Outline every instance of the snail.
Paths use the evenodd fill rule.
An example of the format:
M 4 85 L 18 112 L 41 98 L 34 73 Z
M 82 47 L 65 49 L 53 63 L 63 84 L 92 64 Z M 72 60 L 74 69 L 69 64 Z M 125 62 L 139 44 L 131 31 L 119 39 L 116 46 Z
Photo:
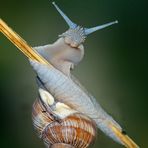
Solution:
M 46 89 L 39 88 L 39 99 L 36 100 L 33 105 L 33 110 L 32 114 L 33 122 L 34 127 L 37 132 L 39 137 L 43 140 L 47 148 L 51 147 L 52 148 L 63 148 L 86 148 L 92 144 L 95 139 L 96 135 L 96 128 L 95 124 L 90 118 L 75 110 L 74 110 L 65 104 L 60 102 L 55 101 L 55 100 L 48 91 L 44 90 Z
M 106 113 L 93 96 L 89 93 L 86 90 L 75 77 L 71 74 L 71 70 L 83 59 L 84 53 L 84 48 L 83 43 L 88 35 L 98 30 L 102 29 L 118 22 L 116 21 L 99 26 L 91 28 L 85 28 L 78 25 L 72 22 L 53 1 L 53 4 L 57 10 L 65 20 L 69 27 L 69 29 L 61 35 L 60 35 L 58 40 L 52 44 L 33 48 L 31 47 L 0 19 L 0 31 L 18 47 L 29 59 L 30 63 L 37 75 L 37 80 L 39 88 L 39 98 L 35 102 L 33 106 L 33 112 L 32 114 L 34 127 L 38 134 L 40 138 L 42 138 L 46 146 L 47 147 L 56 148 L 60 147 L 75 148 L 84 148 L 89 146 L 94 140 L 96 136 L 96 126 L 103 132 L 108 136 L 118 143 L 123 145 L 128 148 L 138 148 L 139 146 L 127 136 L 125 131 L 121 127 L 108 113 Z M 61 131 L 65 129 L 64 133 Z M 71 127 L 69 130 L 69 126 Z M 79 129 L 80 131 L 76 130 Z
M 60 35 L 58 40 L 52 44 L 36 47 L 33 48 L 50 63 L 53 65 L 49 67 L 49 66 L 30 59 L 30 63 L 37 74 L 38 77 L 42 84 L 50 93 L 55 99 L 67 105 L 73 109 L 85 115 L 89 116 L 96 124 L 98 128 L 115 141 L 119 143 L 128 147 L 127 145 L 135 145 L 132 147 L 139 147 L 134 144 L 132 140 L 128 138 L 124 141 L 114 130 L 114 126 L 123 137 L 122 131 L 123 131 L 120 125 L 108 114 L 103 110 L 101 106 L 97 103 L 95 98 L 85 90 L 83 86 L 72 76 L 71 71 L 83 58 L 84 54 L 84 48 L 83 43 L 88 35 L 98 30 L 102 29 L 118 22 L 116 21 L 99 26 L 91 28 L 85 28 L 78 25 L 72 22 L 53 1 L 53 4 L 57 10 L 65 20 L 69 27 L 69 29 L 61 35 Z

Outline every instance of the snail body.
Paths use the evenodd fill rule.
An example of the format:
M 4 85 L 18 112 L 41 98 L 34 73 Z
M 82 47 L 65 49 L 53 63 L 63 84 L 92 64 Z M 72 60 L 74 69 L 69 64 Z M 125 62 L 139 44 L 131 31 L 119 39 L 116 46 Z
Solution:
M 53 1 L 53 3 L 57 10 L 65 20 L 70 28 L 65 32 L 58 37 L 60 37 L 57 41 L 52 44 L 47 45 L 43 46 L 35 47 L 33 48 L 48 61 L 54 66 L 52 67 L 48 68 L 48 65 L 42 64 L 32 60 L 30 62 L 33 68 L 37 74 L 40 80 L 44 86 L 56 100 L 64 103 L 74 109 L 88 116 L 95 121 L 99 129 L 101 129 L 105 134 L 109 136 L 117 142 L 123 144 L 120 140 L 108 126 L 109 122 L 113 123 L 117 127 L 122 130 L 120 126 L 117 122 L 113 120 L 113 118 L 104 111 L 100 105 L 96 102 L 95 98 L 90 95 L 82 89 L 80 84 L 73 80 L 70 72 L 72 68 L 76 65 L 83 59 L 84 53 L 84 48 L 83 43 L 88 35 L 98 30 L 102 29 L 118 22 L 116 21 L 99 26 L 91 28 L 85 28 L 81 27 L 74 23 L 61 11 L 57 5 Z
M 138 146 L 128 137 L 123 134 L 121 126 L 108 114 L 103 110 L 101 106 L 97 103 L 95 98 L 84 89 L 78 81 L 74 79 L 70 72 L 83 58 L 84 54 L 84 48 L 83 43 L 88 35 L 98 30 L 102 29 L 118 22 L 116 21 L 99 26 L 91 28 L 84 28 L 79 26 L 71 21 L 59 8 L 55 3 L 53 3 L 56 8 L 61 15 L 67 23 L 70 28 L 65 32 L 58 37 L 60 37 L 55 43 L 48 45 L 33 48 L 48 61 L 53 66 L 49 66 L 30 59 L 30 63 L 37 74 L 39 82 L 40 82 L 39 87 L 42 86 L 50 93 L 51 102 L 45 101 L 37 102 L 36 106 L 41 109 L 40 103 L 44 104 L 44 105 L 47 110 L 47 106 L 51 106 L 47 112 L 49 116 L 52 114 L 53 119 L 49 117 L 46 121 L 47 116 L 42 115 L 34 116 L 38 114 L 34 108 L 33 115 L 34 125 L 38 132 L 40 137 L 44 137 L 44 141 L 47 145 L 52 144 L 53 147 L 56 146 L 58 147 L 58 142 L 65 146 L 70 146 L 78 148 L 88 147 L 92 140 L 95 136 L 95 134 L 91 135 L 88 139 L 88 145 L 83 141 L 82 137 L 85 139 L 83 134 L 78 135 L 76 136 L 76 133 L 86 133 L 75 130 L 79 125 L 82 131 L 85 130 L 85 132 L 88 125 L 93 133 L 95 133 L 92 124 L 94 121 L 98 128 L 115 141 L 130 148 L 137 148 Z M 61 127 L 66 125 L 65 129 L 70 125 L 72 131 L 67 130 L 66 134 L 70 134 L 67 139 L 62 138 L 62 142 L 57 140 L 61 140 L 61 135 L 60 138 L 50 135 L 55 132 L 61 134 L 63 128 Z M 73 120 L 73 117 L 82 119 L 82 120 L 87 118 L 87 123 L 90 123 L 86 126 L 84 126 L 86 123 L 84 122 L 82 127 L 78 122 Z M 70 135 L 73 135 L 74 139 L 78 136 L 82 136 L 79 140 L 81 141 L 79 147 L 77 144 L 73 146 L 73 142 L 79 143 L 79 142 L 69 138 L 71 137 Z M 51 107 L 55 105 L 51 105 L 54 99 L 59 102 L 56 107 Z M 61 119 L 60 125 L 55 119 Z M 54 130 L 54 132 L 50 131 Z M 72 143 L 69 142 L 72 141 Z
M 72 109 L 68 106 L 62 103 L 49 100 L 52 98 L 48 96 L 45 94 L 50 94 L 48 92 L 42 89 L 40 89 L 40 98 L 38 99 L 34 102 L 32 115 L 33 119 L 33 124 L 36 131 L 39 137 L 44 141 L 45 145 L 49 148 L 49 147 L 53 148 L 55 147 L 57 148 L 58 146 L 61 148 L 63 145 L 63 147 L 72 148 L 86 148 L 95 140 L 96 132 L 95 124 L 94 123 L 90 118 L 83 114 Z M 53 103 L 51 104 L 47 103 L 50 102 L 49 101 Z M 61 114 L 63 115 L 61 117 L 60 113 Z M 44 93 L 45 95 L 41 95 Z M 47 97 L 46 98 L 46 99 L 43 98 Z M 66 112 L 65 114 L 63 113 Z

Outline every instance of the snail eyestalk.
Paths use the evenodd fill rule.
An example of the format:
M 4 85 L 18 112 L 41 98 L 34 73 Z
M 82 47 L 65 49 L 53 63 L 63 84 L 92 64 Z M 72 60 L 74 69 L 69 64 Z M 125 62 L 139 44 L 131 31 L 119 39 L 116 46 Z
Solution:
M 117 24 L 119 22 L 117 20 L 106 24 L 97 26 L 92 28 L 87 28 L 83 29 L 85 30 L 85 35 L 88 35 L 94 32 L 102 29 L 110 26 L 114 24 Z
M 63 12 L 55 3 L 56 2 L 52 2 L 52 3 L 55 7 L 57 10 L 61 15 L 64 19 L 70 28 L 65 32 L 61 35 L 60 36 L 60 37 L 64 37 L 65 39 L 65 37 L 72 41 L 72 45 L 73 44 L 76 46 L 78 46 L 85 41 L 85 38 L 90 34 L 98 30 L 100 30 L 107 27 L 117 23 L 119 22 L 117 20 L 106 24 L 97 26 L 95 27 L 89 28 L 85 28 L 78 25 L 72 22 Z
M 68 25 L 69 27 L 74 29 L 77 25 L 70 20 L 62 11 L 55 3 L 56 2 L 52 2 L 52 3 L 55 7 L 57 10 L 61 15 L 64 19 Z

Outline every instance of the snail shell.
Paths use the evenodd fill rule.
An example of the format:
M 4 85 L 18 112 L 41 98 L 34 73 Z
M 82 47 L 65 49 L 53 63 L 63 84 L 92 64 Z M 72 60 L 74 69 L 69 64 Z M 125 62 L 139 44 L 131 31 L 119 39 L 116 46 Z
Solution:
M 66 118 L 59 123 L 57 122 L 53 122 L 47 126 L 46 127 L 43 133 L 43 138 L 50 142 L 51 144 L 62 143 L 68 144 L 76 148 L 85 148 L 89 146 L 94 140 L 96 134 L 95 133 L 95 129 L 94 125 L 93 125 L 91 120 L 85 116 L 79 113 L 78 113 L 71 115 Z
M 94 123 L 90 118 L 85 115 L 78 112 L 75 112 L 69 115 L 64 118 L 56 119 L 52 111 L 47 110 L 43 103 L 40 99 L 38 99 L 34 102 L 33 106 L 33 110 L 32 114 L 33 122 L 34 127 L 40 139 L 41 138 L 43 140 L 47 147 L 56 148 L 60 147 L 60 148 L 64 147 L 65 148 L 86 148 L 91 145 L 94 141 L 96 136 L 96 127 Z
M 59 144 L 55 144 L 50 147 L 53 148 L 74 148 L 74 147 L 68 144 L 67 146 L 67 144 L 63 144 L 63 142 L 61 145 L 61 143 Z

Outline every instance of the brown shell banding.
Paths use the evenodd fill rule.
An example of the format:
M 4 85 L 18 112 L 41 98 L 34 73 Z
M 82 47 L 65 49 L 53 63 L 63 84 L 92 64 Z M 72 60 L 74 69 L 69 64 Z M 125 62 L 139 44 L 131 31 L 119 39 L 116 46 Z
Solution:
M 48 111 L 47 113 L 45 108 L 46 107 L 44 107 L 39 99 L 38 99 L 34 102 L 33 107 L 32 114 L 33 124 L 36 131 L 39 137 L 42 137 L 42 133 L 44 129 L 49 123 L 53 122 L 54 119 L 53 118 L 49 113 L 48 115 Z
M 84 147 L 88 147 L 88 146 L 94 138 L 96 134 L 95 128 L 90 119 L 84 119 L 82 114 L 77 114 L 79 113 L 75 114 L 74 114 L 66 118 L 62 121 L 60 123 L 56 122 L 54 122 L 48 125 L 44 131 L 43 134 L 45 139 L 45 136 L 52 144 L 57 143 L 65 143 L 70 144 L 74 146 L 83 148 Z
M 53 145 L 59 143 L 63 144 L 67 144 L 75 148 L 86 148 L 95 140 L 96 132 L 96 128 L 94 123 L 91 119 L 84 115 L 79 113 L 76 113 L 69 116 L 59 122 L 54 120 L 52 116 L 51 116 L 49 112 L 45 111 L 44 113 L 45 109 L 40 100 L 36 100 L 33 106 L 33 111 L 32 115 L 33 119 L 33 124 L 36 131 L 39 137 L 43 139 L 43 141 L 47 144 L 51 144 Z
M 57 143 L 53 145 L 52 144 L 51 148 L 74 148 L 74 147 L 68 144 L 61 143 Z

